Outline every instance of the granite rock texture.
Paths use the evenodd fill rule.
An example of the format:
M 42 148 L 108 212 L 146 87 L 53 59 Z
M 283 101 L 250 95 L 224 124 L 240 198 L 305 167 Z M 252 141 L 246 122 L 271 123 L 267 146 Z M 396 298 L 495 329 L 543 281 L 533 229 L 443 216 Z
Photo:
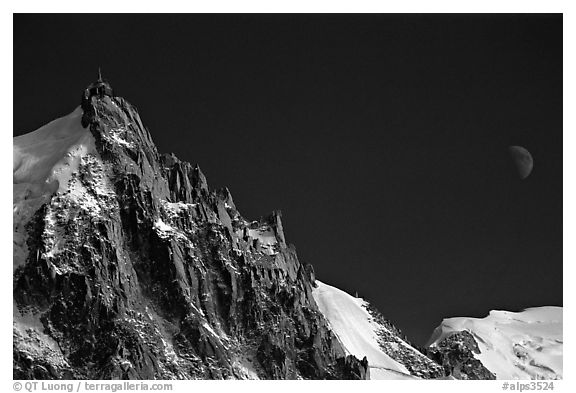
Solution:
M 84 156 L 72 180 L 84 188 L 83 198 L 73 197 L 74 191 L 56 192 L 34 215 L 26 225 L 28 254 L 26 263 L 14 272 L 14 306 L 18 314 L 34 321 L 36 328 L 14 327 L 13 378 L 18 379 L 355 379 L 367 379 L 367 362 L 346 355 L 339 341 L 328 327 L 312 296 L 313 269 L 299 262 L 295 248 L 286 243 L 279 211 L 256 221 L 245 220 L 238 211 L 228 189 L 211 190 L 200 168 L 158 152 L 135 107 L 105 89 L 88 91 L 83 95 L 83 123 L 94 137 L 97 153 Z

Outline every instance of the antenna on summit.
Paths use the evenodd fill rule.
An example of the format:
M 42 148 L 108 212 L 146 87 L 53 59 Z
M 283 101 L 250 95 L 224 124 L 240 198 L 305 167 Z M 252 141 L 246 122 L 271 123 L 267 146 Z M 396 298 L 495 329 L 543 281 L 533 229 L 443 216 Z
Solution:
M 84 112 L 81 125 L 85 128 L 90 124 L 96 114 L 92 101 L 93 96 L 99 99 L 102 99 L 106 96 L 113 98 L 114 94 L 113 90 L 109 83 L 102 78 L 100 66 L 98 68 L 98 80 L 90 84 L 84 91 L 82 97 L 81 106 Z

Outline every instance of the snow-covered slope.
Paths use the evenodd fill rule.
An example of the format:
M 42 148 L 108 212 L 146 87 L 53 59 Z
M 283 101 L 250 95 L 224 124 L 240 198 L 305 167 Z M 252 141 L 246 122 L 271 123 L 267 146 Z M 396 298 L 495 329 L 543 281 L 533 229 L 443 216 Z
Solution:
M 53 121 L 30 133 L 13 138 L 13 269 L 23 264 L 27 253 L 24 227 L 39 207 L 43 204 L 56 192 L 71 191 L 70 197 L 87 198 L 86 194 L 74 189 L 70 183 L 73 174 L 78 171 L 81 159 L 88 154 L 97 155 L 94 145 L 94 139 L 88 128 L 84 129 L 81 124 L 82 110 L 78 107 L 68 115 Z
M 471 333 L 478 345 L 480 352 L 474 356 L 499 379 L 562 379 L 563 333 L 563 307 L 546 306 L 527 309 L 521 312 L 491 311 L 486 318 L 472 318 L 460 317 L 444 319 L 442 323 L 434 332 L 427 345 L 433 347 L 455 332 L 466 331 Z
M 94 139 L 90 131 L 81 126 L 82 109 L 78 107 L 71 113 L 53 121 L 30 133 L 13 138 L 13 270 L 24 265 L 28 256 L 26 225 L 42 205 L 48 202 L 53 195 L 59 193 L 67 193 L 67 197 L 72 200 L 85 199 L 91 197 L 78 187 L 77 176 L 82 159 L 88 155 L 97 156 Z M 14 304 L 13 316 L 14 336 L 17 341 L 23 343 L 23 349 L 38 358 L 42 358 L 55 365 L 63 365 L 67 364 L 56 342 L 44 332 L 44 328 L 37 314 L 25 309 L 21 310 Z M 52 248 L 47 250 L 51 256 L 58 252 L 58 243 L 63 236 L 62 229 L 52 226 L 49 213 L 46 222 L 46 234 L 52 234 L 53 241 L 46 244 Z
M 91 137 L 89 130 L 82 127 L 80 120 L 82 116 L 82 109 L 78 106 L 73 112 L 66 116 L 55 120 L 28 134 L 14 137 L 13 142 L 13 171 L 14 183 L 27 183 L 44 184 L 49 177 L 58 178 L 54 171 L 56 165 L 64 157 L 73 151 L 76 146 L 86 144 Z
M 314 298 L 320 310 L 329 322 L 331 327 L 349 353 L 360 359 L 366 356 L 369 362 L 370 374 L 371 379 L 410 379 L 417 378 L 411 374 L 404 364 L 388 355 L 378 340 L 382 332 L 386 328 L 377 322 L 367 310 L 367 302 L 360 298 L 356 298 L 341 290 L 316 280 L 316 287 L 313 292 Z M 394 344 L 396 353 L 407 352 L 416 357 L 423 356 L 408 344 L 399 339 Z

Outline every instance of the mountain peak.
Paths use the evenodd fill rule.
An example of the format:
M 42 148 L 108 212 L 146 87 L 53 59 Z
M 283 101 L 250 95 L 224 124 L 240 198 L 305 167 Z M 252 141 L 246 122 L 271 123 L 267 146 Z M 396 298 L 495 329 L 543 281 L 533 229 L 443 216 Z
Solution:
M 99 71 L 98 79 L 84 90 L 81 105 L 71 113 L 13 141 L 14 379 L 69 379 L 224 379 L 229 378 L 304 379 L 399 379 L 456 377 L 466 379 L 562 377 L 562 312 L 557 307 L 537 308 L 518 313 L 495 311 L 482 321 L 468 318 L 446 319 L 425 354 L 413 347 L 390 322 L 365 301 L 316 280 L 312 265 L 300 263 L 294 246 L 286 244 L 280 210 L 254 221 L 242 217 L 227 187 L 211 190 L 199 166 L 178 159 L 174 154 L 159 154 L 135 107 L 114 93 Z
M 81 107 L 84 111 L 85 115 L 82 119 L 82 125 L 85 129 L 89 123 L 89 115 L 92 115 L 91 108 L 92 110 L 91 99 L 95 96 L 101 98 L 105 96 L 114 97 L 114 92 L 109 82 L 102 78 L 101 72 L 99 67 L 98 74 L 98 79 L 87 86 L 82 95 L 81 103 Z
M 110 84 L 100 77 L 83 92 L 81 108 L 29 135 L 14 138 L 14 239 L 14 374 L 15 378 L 142 379 L 254 378 L 275 379 L 368 378 L 367 364 L 347 354 L 313 300 L 311 277 L 304 272 L 293 247 L 286 246 L 279 212 L 257 222 L 241 217 L 227 188 L 211 191 L 201 169 L 170 155 L 159 154 L 135 107 L 122 98 L 114 95 Z M 29 191 L 42 187 L 32 205 Z M 66 145 L 56 136 L 67 135 Z M 50 180 L 49 188 L 43 187 L 46 179 Z M 45 134 L 55 137 L 46 141 Z

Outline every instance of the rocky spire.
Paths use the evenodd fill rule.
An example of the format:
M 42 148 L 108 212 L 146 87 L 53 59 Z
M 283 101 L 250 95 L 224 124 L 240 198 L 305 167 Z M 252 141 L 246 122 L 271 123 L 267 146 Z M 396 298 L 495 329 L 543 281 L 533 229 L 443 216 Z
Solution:
M 83 190 L 56 194 L 29 221 L 28 262 L 14 273 L 14 299 L 19 310 L 37 310 L 39 331 L 32 331 L 22 324 L 15 332 L 13 377 L 17 379 L 223 379 L 237 378 L 288 379 L 366 379 L 369 365 L 347 354 L 313 299 L 311 276 L 303 273 L 295 248 L 286 246 L 278 212 L 266 221 L 247 220 L 239 214 L 227 189 L 212 191 L 199 167 L 179 160 L 173 155 L 160 156 L 136 109 L 121 97 L 116 97 L 99 71 L 99 80 L 87 87 L 82 98 L 83 120 L 94 139 L 95 152 L 82 155 L 67 190 Z M 51 344 L 42 345 L 31 355 L 28 343 L 42 339 Z
M 111 86 L 108 81 L 104 80 L 101 73 L 101 69 L 99 66 L 98 71 L 98 79 L 94 82 L 89 85 L 84 91 L 82 95 L 81 104 L 84 114 L 82 119 L 82 123 L 83 127 L 87 127 L 89 125 L 95 114 L 94 109 L 92 103 L 92 97 L 97 96 L 95 97 L 102 98 L 106 96 L 114 97 L 114 92 Z

